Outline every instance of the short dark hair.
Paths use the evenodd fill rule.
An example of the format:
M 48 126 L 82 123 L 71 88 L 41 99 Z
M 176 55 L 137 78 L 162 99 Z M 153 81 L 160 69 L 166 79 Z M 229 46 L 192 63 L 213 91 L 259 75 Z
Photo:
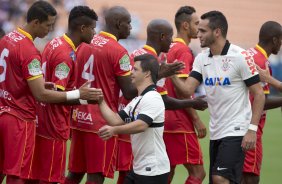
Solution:
M 175 15 L 175 24 L 177 31 L 179 31 L 181 26 L 181 22 L 182 23 L 185 21 L 190 21 L 191 19 L 191 15 L 196 12 L 195 8 L 190 6 L 183 6 L 179 8 Z
M 282 30 L 281 26 L 278 22 L 272 21 L 266 21 L 261 27 L 259 34 L 259 42 L 262 43 L 267 44 L 272 42 L 274 37 L 278 38 L 279 39 L 282 35 Z
M 139 61 L 140 61 L 140 65 L 142 69 L 143 72 L 150 71 L 151 73 L 151 78 L 153 82 L 154 83 L 156 84 L 157 83 L 159 68 L 159 64 L 157 58 L 152 55 L 148 54 L 144 54 L 139 56 L 134 57 L 134 62 Z
M 75 6 L 70 12 L 68 21 L 68 25 L 69 29 L 74 30 L 79 26 L 84 25 L 90 25 L 92 21 L 93 20 L 97 21 L 98 19 L 98 17 L 95 11 L 91 9 L 87 6 Z
M 225 39 L 227 34 L 228 29 L 228 25 L 226 17 L 221 12 L 217 11 L 211 11 L 202 15 L 201 18 L 202 20 L 207 19 L 209 20 L 209 27 L 213 30 L 217 29 L 218 27 L 221 30 L 222 34 L 222 35 Z
M 49 3 L 45 1 L 38 1 L 34 3 L 33 3 L 31 7 L 28 9 L 27 16 L 27 23 L 31 22 L 33 20 L 38 19 L 40 23 L 48 20 L 48 16 L 56 16 L 57 14 L 57 13 L 54 7 Z

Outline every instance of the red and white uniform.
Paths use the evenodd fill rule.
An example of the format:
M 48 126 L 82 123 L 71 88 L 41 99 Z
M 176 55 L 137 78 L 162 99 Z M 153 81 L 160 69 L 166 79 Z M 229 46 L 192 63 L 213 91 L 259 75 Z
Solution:
M 11 175 L 19 176 L 22 178 L 28 178 L 30 174 L 30 168 L 34 147 L 35 125 L 36 114 L 35 111 L 35 100 L 29 88 L 27 81 L 33 80 L 42 77 L 41 58 L 39 51 L 35 48 L 32 36 L 23 30 L 19 28 L 9 33 L 1 39 L 0 44 L 0 136 L 0 173 Z
M 77 76 L 76 74 L 77 81 L 76 86 L 79 87 L 87 81 L 92 80 L 91 86 L 97 88 L 101 88 L 103 92 L 105 101 L 114 112 L 117 112 L 118 108 L 118 100 L 120 88 L 116 77 L 130 75 L 130 59 L 127 50 L 119 44 L 115 36 L 106 32 L 101 32 L 100 34 L 95 35 L 90 45 L 82 44 L 79 48 L 77 54 Z M 113 177 L 113 172 L 115 165 L 114 159 L 116 148 L 116 138 L 113 138 L 107 141 L 102 141 L 96 134 L 101 127 L 107 124 L 103 118 L 97 105 L 87 105 L 83 106 L 75 106 L 73 111 L 71 127 L 73 135 L 72 139 L 78 139 L 72 142 L 70 157 L 69 170 L 75 172 L 81 172 L 94 173 L 101 172 L 108 177 Z M 97 151 L 98 148 L 100 152 L 91 162 L 89 157 L 94 157 L 90 153 Z M 81 154 L 86 155 L 86 160 L 81 160 Z M 92 139 L 87 141 L 86 136 L 92 136 Z M 81 149 L 80 155 L 76 150 Z M 105 145 L 102 147 L 98 147 L 98 145 Z M 96 139 L 95 143 L 93 143 L 93 139 Z M 86 143 L 82 141 L 86 139 Z M 86 134 L 81 134 L 82 131 Z
M 262 140 L 263 130 L 265 124 L 266 118 L 266 111 L 264 111 L 262 115 L 258 126 L 256 146 L 254 150 L 247 151 L 245 155 L 245 160 L 243 170 L 243 172 L 252 173 L 259 176 L 260 174 L 261 167 L 263 154 Z M 253 58 L 255 63 L 262 69 L 266 69 L 266 65 L 269 65 L 268 57 L 266 52 L 263 48 L 258 45 L 257 44 L 254 48 L 250 48 L 248 51 Z M 263 86 L 264 94 L 266 95 L 270 94 L 270 87 L 268 83 L 265 83 L 261 82 L 262 88 Z M 252 103 L 252 97 L 250 97 Z
M 191 118 L 183 108 L 179 110 L 166 110 L 165 115 L 165 125 L 164 138 L 166 145 L 167 150 L 171 165 L 174 166 L 178 164 L 187 164 L 185 163 L 194 164 L 201 164 L 203 163 L 201 150 L 197 136 L 195 132 L 194 126 Z M 183 78 L 187 78 L 192 68 L 194 57 L 191 51 L 182 38 L 176 38 L 172 44 L 171 43 L 170 49 L 167 55 L 167 62 L 170 63 L 174 62 L 175 60 L 179 60 L 185 64 L 185 67 L 177 77 Z M 178 98 L 172 82 L 169 78 L 166 80 L 166 84 L 168 95 L 174 98 Z
M 66 142 L 69 137 L 70 128 L 71 106 L 37 103 L 37 110 L 38 122 L 36 132 L 36 137 L 35 152 L 33 161 L 32 178 L 49 182 L 63 182 L 64 180 L 66 156 Z M 75 86 L 75 61 L 76 57 L 75 53 L 76 49 L 73 42 L 66 34 L 61 37 L 55 38 L 47 44 L 42 54 L 43 68 L 45 71 L 45 78 L 46 82 L 51 82 L 55 84 L 58 90 L 65 91 L 71 91 Z M 41 151 L 43 150 L 49 150 L 47 151 Z

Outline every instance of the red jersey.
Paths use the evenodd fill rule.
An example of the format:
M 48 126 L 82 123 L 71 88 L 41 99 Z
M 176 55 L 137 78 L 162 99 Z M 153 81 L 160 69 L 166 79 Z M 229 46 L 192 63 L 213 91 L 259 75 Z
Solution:
M 65 91 L 69 91 L 74 89 L 75 85 L 75 71 L 74 73 L 76 56 L 75 53 L 76 49 L 71 39 L 67 35 L 63 35 L 62 37 L 55 38 L 48 43 L 45 48 L 42 54 L 43 70 L 45 70 L 45 78 L 46 82 L 53 82 L 59 90 Z M 48 104 L 38 103 L 37 108 L 38 121 L 37 130 L 37 134 L 45 137 L 59 139 L 67 140 L 69 138 L 70 114 L 71 106 L 58 105 L 54 104 Z
M 120 45 L 117 41 L 116 37 L 110 33 L 104 32 L 99 33 L 101 34 L 95 35 L 90 45 L 83 44 L 78 48 L 77 55 L 77 72 L 76 77 L 77 79 L 76 86 L 79 87 L 87 81 L 89 80 L 93 80 L 91 86 L 97 88 L 101 88 L 103 92 L 105 100 L 111 109 L 116 113 L 118 109 L 118 101 L 120 88 L 118 84 L 117 77 L 122 76 L 130 75 L 130 68 L 131 70 L 130 59 L 128 53 L 125 48 Z M 83 105 L 81 106 L 75 106 L 73 111 L 71 127 L 75 129 L 79 129 L 85 131 L 97 132 L 106 123 L 101 114 L 98 105 Z
M 190 49 L 186 44 L 183 39 L 179 38 L 175 38 L 173 42 L 170 47 L 170 49 L 167 55 L 167 62 L 169 63 L 173 63 L 176 59 L 183 62 L 185 65 L 185 67 L 178 76 L 179 77 L 187 78 L 192 68 L 194 57 L 191 50 Z M 190 117 L 185 110 L 179 109 L 181 110 L 166 110 L 165 115 L 165 132 L 175 132 L 190 133 L 195 131 L 193 123 Z M 168 95 L 174 98 L 177 98 L 176 91 L 175 93 L 173 82 L 169 79 L 166 80 L 166 85 L 168 93 Z
M 4 111 L 13 115 L 23 120 L 29 121 L 33 121 L 36 117 L 35 106 L 35 100 L 30 90 L 28 85 L 27 80 L 33 80 L 43 76 L 41 66 L 41 57 L 39 51 L 35 48 L 32 37 L 30 34 L 19 28 L 11 32 L 4 36 L 0 41 L 0 112 Z
M 263 48 L 258 45 L 257 44 L 254 48 L 250 48 L 248 51 L 253 58 L 254 58 L 254 62 L 262 69 L 266 69 L 266 64 L 269 65 L 268 57 L 266 52 Z M 264 111 L 262 115 L 258 126 L 258 130 L 257 132 L 258 136 L 261 136 L 263 133 L 263 129 L 265 124 L 266 118 L 266 111 Z M 264 94 L 270 94 L 270 87 L 268 83 L 261 82 L 262 88 L 263 86 Z M 251 102 L 253 101 L 253 97 L 251 96 L 250 95 Z M 271 70 L 270 68 L 270 73 L 272 74 Z

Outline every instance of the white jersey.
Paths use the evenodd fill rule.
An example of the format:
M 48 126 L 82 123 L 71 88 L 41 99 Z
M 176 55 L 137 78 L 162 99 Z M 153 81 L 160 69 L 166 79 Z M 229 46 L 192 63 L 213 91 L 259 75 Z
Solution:
M 247 87 L 259 82 L 258 74 L 252 57 L 243 49 L 235 45 L 231 44 L 227 41 L 221 55 L 212 56 L 210 49 L 205 50 L 196 57 L 195 59 L 191 76 L 203 82 L 204 87 L 207 97 L 208 107 L 210 115 L 210 122 L 209 126 L 210 132 L 210 139 L 215 140 L 230 136 L 244 136 L 248 129 L 251 120 L 252 114 L 251 106 L 249 98 L 249 91 Z
M 131 135 L 131 141 L 133 154 L 134 158 L 133 163 L 133 172 L 139 175 L 150 176 L 154 176 L 159 175 L 170 172 L 170 166 L 169 159 L 166 152 L 166 148 L 163 139 L 165 107 L 161 95 L 155 90 L 154 86 L 148 86 L 141 95 L 133 99 L 123 110 L 119 112 L 120 117 L 126 122 L 128 123 L 139 119 L 147 123 L 148 123 L 149 127 L 146 131 L 139 133 Z

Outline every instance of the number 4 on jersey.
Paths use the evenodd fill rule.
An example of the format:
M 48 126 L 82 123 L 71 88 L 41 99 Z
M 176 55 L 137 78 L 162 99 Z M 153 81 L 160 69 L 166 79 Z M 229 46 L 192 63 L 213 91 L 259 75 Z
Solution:
M 84 68 L 82 74 L 82 78 L 86 80 L 94 81 L 95 80 L 95 76 L 93 75 L 94 59 L 94 55 L 91 55 L 86 63 L 85 62 Z

